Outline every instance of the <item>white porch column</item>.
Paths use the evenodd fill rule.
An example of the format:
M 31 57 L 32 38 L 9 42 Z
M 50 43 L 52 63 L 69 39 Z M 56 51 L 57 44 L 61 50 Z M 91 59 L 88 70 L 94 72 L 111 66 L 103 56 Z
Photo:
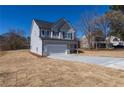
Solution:
M 51 31 L 51 38 L 53 38 L 53 31 Z
M 59 32 L 59 39 L 61 39 L 61 32 Z

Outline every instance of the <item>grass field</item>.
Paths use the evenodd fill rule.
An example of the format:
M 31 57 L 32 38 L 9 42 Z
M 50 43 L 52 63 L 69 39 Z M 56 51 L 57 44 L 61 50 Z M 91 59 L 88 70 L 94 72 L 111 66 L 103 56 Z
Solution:
M 117 70 L 89 64 L 86 64 L 78 62 L 68 62 L 60 60 L 55 60 L 43 57 L 37 57 L 29 53 L 28 50 L 22 50 L 18 51 L 9 51 L 5 54 L 0 57 L 0 86 L 27 86 L 25 87 L 32 86 L 50 86 L 54 87 L 55 86 L 59 87 L 64 86 L 62 87 L 78 86 L 82 86 L 80 87 L 86 86 L 90 87 L 91 86 L 95 87 L 96 86 L 124 86 L 124 71 L 120 70 Z
M 82 55 L 95 56 L 101 56 L 114 57 L 120 57 L 124 58 L 124 49 L 119 49 L 121 50 L 81 50 L 84 52 L 79 55 Z
M 0 57 L 5 55 L 7 52 L 3 51 L 0 51 Z

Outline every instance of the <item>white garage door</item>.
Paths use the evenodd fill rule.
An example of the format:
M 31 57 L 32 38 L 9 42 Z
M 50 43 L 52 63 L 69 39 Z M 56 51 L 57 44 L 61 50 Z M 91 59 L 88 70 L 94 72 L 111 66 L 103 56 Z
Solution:
M 65 53 L 66 49 L 67 49 L 67 45 L 64 44 L 64 45 L 51 44 L 47 44 L 46 46 L 45 44 L 45 52 L 46 50 L 48 54 L 63 53 Z

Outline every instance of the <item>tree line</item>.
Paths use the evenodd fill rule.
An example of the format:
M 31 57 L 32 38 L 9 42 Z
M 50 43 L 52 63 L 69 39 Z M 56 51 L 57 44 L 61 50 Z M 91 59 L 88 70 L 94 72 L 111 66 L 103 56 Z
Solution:
M 24 35 L 24 31 L 22 30 L 17 31 L 14 29 L 10 29 L 12 30 L 8 30 L 10 31 L 1 35 L 0 36 L 0 50 L 11 50 L 24 49 L 28 49 L 30 44 L 30 37 L 25 37 Z
M 111 5 L 113 6 L 109 6 L 109 10 L 107 11 L 106 12 L 104 15 L 100 15 L 97 11 L 93 10 L 92 12 L 84 12 L 82 16 L 81 17 L 79 24 L 80 30 L 81 28 L 82 33 L 84 33 L 88 41 L 89 48 L 93 48 L 92 44 L 93 40 L 92 40 L 95 35 L 97 36 L 101 36 L 105 38 L 111 36 L 111 35 L 119 37 L 120 39 L 124 41 L 124 6 L 116 5 Z

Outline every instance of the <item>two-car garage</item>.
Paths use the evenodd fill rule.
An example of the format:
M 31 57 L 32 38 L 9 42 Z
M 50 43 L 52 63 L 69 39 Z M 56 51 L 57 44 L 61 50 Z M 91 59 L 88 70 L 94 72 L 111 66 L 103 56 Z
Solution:
M 77 45 L 77 41 L 75 41 L 69 40 L 71 41 L 67 40 L 50 40 L 46 39 L 48 40 L 43 40 L 43 46 L 42 51 L 43 55 L 50 55 L 60 53 L 58 54 L 62 53 L 66 53 L 66 54 L 70 53 L 73 48 L 74 51 L 75 48 L 71 46 L 73 45 Z
M 46 55 L 49 55 L 57 53 L 65 53 L 65 52 L 67 49 L 67 44 L 46 44 L 44 47 L 44 52 L 48 54 Z

